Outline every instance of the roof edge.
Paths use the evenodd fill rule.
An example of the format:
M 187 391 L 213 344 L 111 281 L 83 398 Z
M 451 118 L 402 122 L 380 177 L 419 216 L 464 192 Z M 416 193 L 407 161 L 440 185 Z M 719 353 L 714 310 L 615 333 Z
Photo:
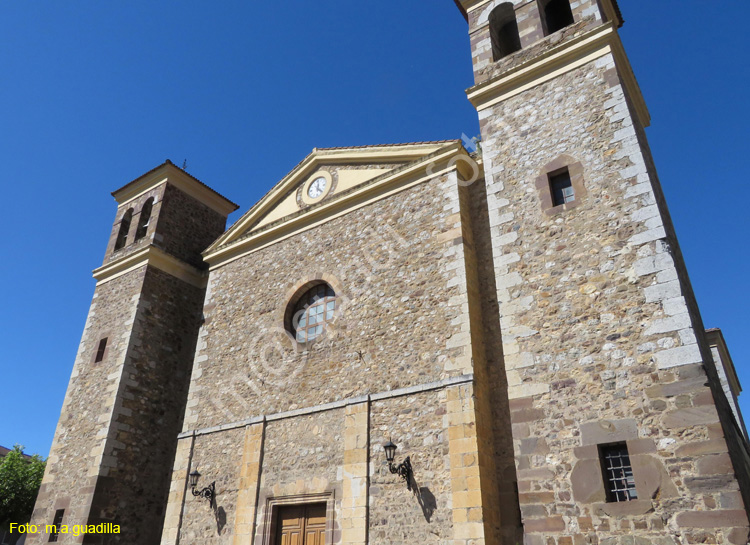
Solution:
M 212 208 L 220 208 L 222 213 L 229 214 L 239 209 L 239 205 L 230 200 L 185 170 L 175 165 L 171 160 L 167 159 L 166 161 L 145 173 L 111 193 L 111 194 L 120 205 L 135 197 L 134 193 L 138 194 L 139 184 L 149 183 L 147 179 L 155 174 L 161 169 L 171 169 L 181 177 L 197 184 L 197 189 L 204 193 L 207 193 L 214 205 Z
M 455 3 L 461 12 L 463 16 L 467 22 L 467 24 L 469 20 L 468 16 L 468 13 L 461 3 L 460 0 L 454 0 Z

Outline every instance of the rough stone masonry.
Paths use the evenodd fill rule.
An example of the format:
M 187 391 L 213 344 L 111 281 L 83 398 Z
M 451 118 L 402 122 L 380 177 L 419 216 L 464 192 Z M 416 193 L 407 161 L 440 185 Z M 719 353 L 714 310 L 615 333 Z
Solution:
M 114 192 L 118 208 L 103 266 L 94 271 L 97 284 L 32 524 L 118 522 L 121 534 L 57 535 L 58 543 L 319 545 L 326 544 L 579 545 L 747 544 L 750 467 L 747 438 L 736 404 L 738 382 L 721 334 L 706 335 L 644 133 L 650 117 L 617 33 L 623 19 L 615 0 L 457 0 L 468 23 L 475 79 L 467 97 L 477 109 L 482 133 L 481 152 L 470 154 L 457 140 L 314 150 L 226 231 L 226 218 L 237 206 L 169 161 Z M 408 456 L 414 471 L 403 480 L 386 462 L 383 443 L 398 444 L 394 468 Z M 50 536 L 42 531 L 27 542 L 46 543 Z

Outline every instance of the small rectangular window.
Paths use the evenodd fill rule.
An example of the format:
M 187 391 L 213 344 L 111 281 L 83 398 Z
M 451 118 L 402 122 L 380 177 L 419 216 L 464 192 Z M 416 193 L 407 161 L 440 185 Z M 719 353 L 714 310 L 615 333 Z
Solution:
M 550 189 L 552 194 L 553 206 L 558 206 L 575 200 L 575 193 L 569 171 L 566 167 L 565 169 L 549 175 Z
M 53 522 L 53 531 L 49 535 L 49 542 L 57 542 L 59 533 L 60 526 L 62 522 L 64 514 L 64 509 L 56 510 Z
M 101 362 L 103 360 L 105 351 L 106 349 L 108 338 L 106 337 L 102 339 L 101 338 L 98 348 L 95 360 L 95 363 Z
M 620 443 L 610 445 L 600 446 L 600 458 L 608 502 L 623 502 L 637 499 L 637 495 L 633 473 L 626 444 L 624 443 Z

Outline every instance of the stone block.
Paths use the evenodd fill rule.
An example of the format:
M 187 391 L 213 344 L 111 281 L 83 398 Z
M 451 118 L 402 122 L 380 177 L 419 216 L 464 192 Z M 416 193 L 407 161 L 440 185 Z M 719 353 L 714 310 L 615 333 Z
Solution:
M 666 429 L 686 428 L 695 426 L 711 424 L 719 422 L 718 414 L 713 406 L 698 407 L 686 408 L 668 412 L 663 418 L 662 423 Z
M 658 352 L 654 355 L 659 369 L 668 369 L 680 366 L 693 364 L 702 362 L 702 357 L 697 344 L 693 345 L 682 346 Z
M 579 461 L 573 468 L 570 478 L 574 500 L 578 502 L 587 503 L 602 502 L 606 500 L 606 496 L 601 468 L 598 462 L 590 459 Z
M 695 493 L 714 493 L 725 492 L 739 489 L 737 482 L 733 475 L 721 475 L 717 476 L 684 477 L 684 482 L 690 492 Z
M 722 438 L 717 438 L 706 441 L 702 441 L 684 444 L 680 446 L 676 449 L 675 454 L 678 457 L 686 457 L 727 452 L 727 446 L 725 440 Z
M 730 543 L 734 545 L 747 545 L 750 541 L 749 531 L 747 527 L 743 527 L 739 528 L 734 528 L 727 534 L 727 538 Z
M 583 445 L 603 444 L 635 439 L 638 438 L 637 422 L 633 419 L 621 419 L 619 420 L 601 420 L 592 422 L 588 422 L 580 425 L 581 439 Z
M 697 461 L 697 466 L 698 474 L 702 476 L 715 475 L 733 474 L 734 471 L 732 463 L 728 453 L 721 453 L 702 456 Z
M 628 440 L 627 443 L 628 451 L 631 456 L 641 454 L 646 454 L 655 453 L 657 449 L 656 444 L 653 439 L 645 438 L 643 439 Z
M 536 421 L 544 419 L 546 415 L 543 409 L 522 409 L 520 410 L 511 412 L 511 420 L 513 424 L 517 424 Z
M 663 463 L 656 457 L 645 454 L 640 455 L 632 455 L 630 458 L 639 499 L 650 499 L 658 496 L 664 499 L 678 497 L 679 493 Z
M 549 516 L 549 517 L 530 519 L 524 520 L 524 527 L 526 532 L 533 533 L 560 532 L 565 530 L 566 526 L 562 516 Z
M 747 513 L 743 510 L 716 510 L 714 511 L 688 511 L 677 514 L 676 519 L 677 525 L 682 528 L 722 528 L 743 527 L 748 525 Z
M 668 397 L 674 397 L 683 394 L 690 393 L 707 388 L 707 378 L 704 376 L 684 380 L 680 380 L 669 383 L 660 383 L 648 388 L 645 393 L 651 398 Z

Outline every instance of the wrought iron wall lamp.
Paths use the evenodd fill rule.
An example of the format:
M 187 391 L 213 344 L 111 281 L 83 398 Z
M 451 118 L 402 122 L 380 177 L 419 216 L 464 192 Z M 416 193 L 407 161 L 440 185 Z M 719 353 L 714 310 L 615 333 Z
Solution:
M 215 480 L 209 486 L 197 491 L 197 485 L 200 474 L 197 470 L 195 470 L 189 474 L 189 484 L 191 488 L 193 496 L 205 498 L 209 500 L 210 507 L 213 508 L 215 496 Z
M 396 451 L 398 447 L 393 442 L 389 440 L 389 442 L 384 445 L 384 448 L 390 472 L 393 474 L 398 474 L 406 482 L 408 490 L 412 490 L 411 486 L 413 471 L 409 456 L 400 464 L 396 465 L 394 462 Z

